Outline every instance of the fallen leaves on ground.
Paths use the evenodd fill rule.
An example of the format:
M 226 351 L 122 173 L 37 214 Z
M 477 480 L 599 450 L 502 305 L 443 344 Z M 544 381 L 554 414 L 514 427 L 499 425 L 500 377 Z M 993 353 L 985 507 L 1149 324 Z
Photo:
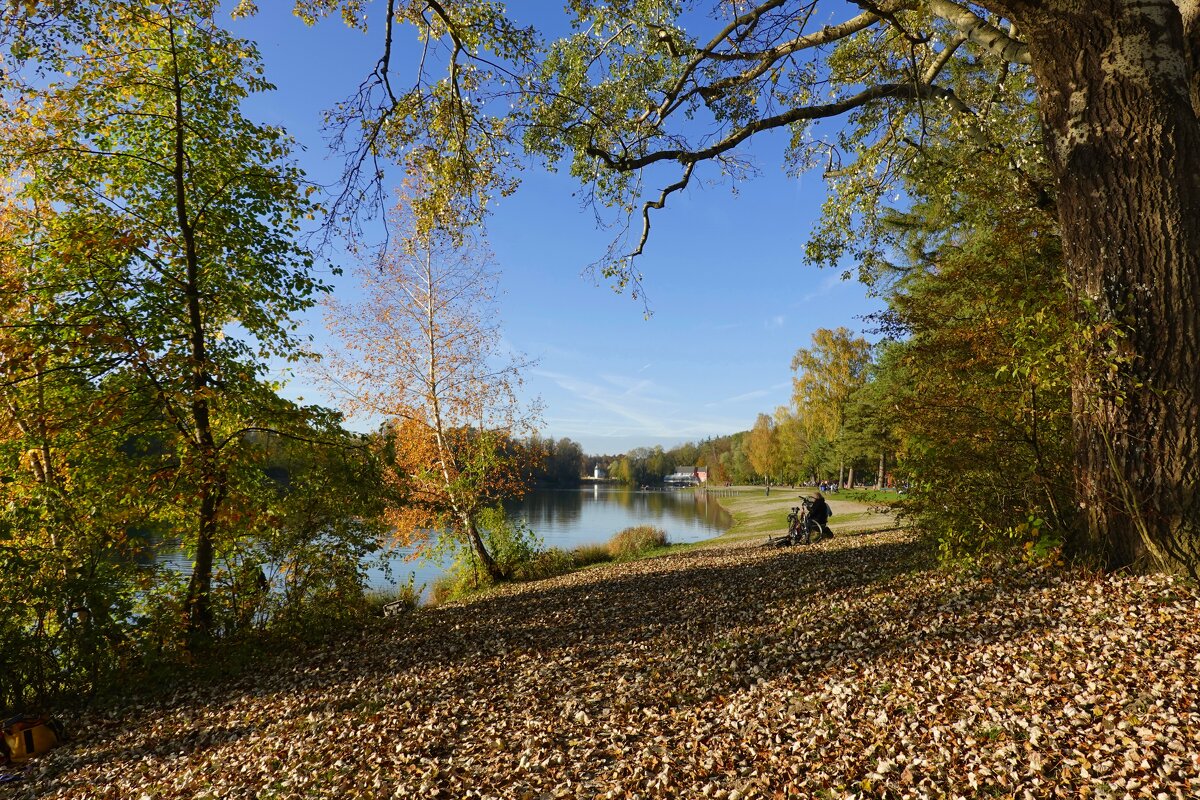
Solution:
M 922 547 L 900 531 L 837 538 L 816 547 L 775 550 L 753 547 L 709 549 L 588 570 L 470 602 L 418 612 L 235 683 L 185 692 L 117 714 L 97 712 L 72 722 L 73 741 L 37 761 L 23 782 L 0 787 L 0 797 L 155 799 L 182 798 L 726 798 L 1200 798 L 1200 594 L 1193 585 L 1167 577 L 1102 576 L 1010 566 L 968 575 L 932 568 Z

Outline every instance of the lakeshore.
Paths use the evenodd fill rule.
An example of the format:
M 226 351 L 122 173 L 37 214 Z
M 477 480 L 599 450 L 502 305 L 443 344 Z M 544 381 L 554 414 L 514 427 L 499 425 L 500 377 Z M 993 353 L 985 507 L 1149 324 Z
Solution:
M 792 507 L 799 505 L 801 497 L 811 497 L 817 490 L 812 487 L 773 486 L 769 495 L 760 486 L 748 487 L 733 487 L 711 493 L 715 500 L 731 514 L 734 523 L 723 534 L 708 541 L 714 545 L 744 544 L 762 542 L 768 535 L 778 535 L 785 532 L 787 514 Z M 896 528 L 898 524 L 894 515 L 880 504 L 854 499 L 858 493 L 850 491 L 825 494 L 831 513 L 828 525 L 834 533 L 856 533 Z
M 760 493 L 722 499 L 736 519 L 727 535 L 654 558 L 608 564 L 391 619 L 227 682 L 192 687 L 121 709 L 96 709 L 68 721 L 72 740 L 35 763 L 21 782 L 0 787 L 3 798 L 499 798 L 588 797 L 839 798 L 1200 796 L 1200 716 L 1193 682 L 1200 663 L 1200 597 L 1194 585 L 1166 577 L 1099 576 L 1075 570 L 1009 564 L 966 572 L 938 568 L 929 547 L 907 530 L 854 529 L 855 506 L 832 496 L 836 538 L 810 547 L 772 549 L 755 546 L 769 532 L 782 531 L 782 515 L 800 492 L 773 489 L 770 499 Z

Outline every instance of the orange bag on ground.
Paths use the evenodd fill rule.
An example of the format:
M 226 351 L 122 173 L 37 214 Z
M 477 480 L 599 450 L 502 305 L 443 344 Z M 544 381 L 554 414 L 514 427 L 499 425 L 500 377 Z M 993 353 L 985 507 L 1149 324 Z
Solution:
M 0 763 L 19 762 L 41 754 L 56 746 L 63 738 L 63 727 L 58 721 L 42 717 L 27 715 L 20 715 L 4 722 L 0 732 Z

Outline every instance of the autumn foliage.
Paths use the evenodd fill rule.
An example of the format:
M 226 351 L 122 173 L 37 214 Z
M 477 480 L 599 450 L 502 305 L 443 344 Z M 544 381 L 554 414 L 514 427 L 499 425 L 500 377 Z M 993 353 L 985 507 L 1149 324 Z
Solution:
M 403 501 L 387 511 L 398 540 L 426 552 L 440 544 L 469 549 L 493 578 L 502 574 L 479 529 L 479 514 L 505 496 L 520 496 L 539 453 L 515 442 L 533 431 L 538 409 L 521 405 L 518 395 L 525 360 L 502 351 L 495 304 L 496 274 L 483 242 L 444 228 L 421 229 L 401 209 L 395 219 L 404 235 L 377 263 L 358 269 L 365 294 L 358 304 L 331 302 L 326 320 L 347 351 L 328 359 L 326 377 L 342 391 L 347 412 L 383 418 L 384 479 Z

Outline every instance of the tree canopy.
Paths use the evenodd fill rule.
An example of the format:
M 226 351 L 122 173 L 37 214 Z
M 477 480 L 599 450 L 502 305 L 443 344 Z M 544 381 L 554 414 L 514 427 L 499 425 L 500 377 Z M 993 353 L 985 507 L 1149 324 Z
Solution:
M 1 625 L 5 651 L 24 664 L 0 685 L 0 702 L 28 692 L 75 688 L 119 666 L 118 658 L 175 650 L 181 618 L 194 648 L 269 614 L 266 595 L 233 609 L 237 586 L 253 587 L 262 554 L 325 546 L 324 563 L 344 565 L 347 548 L 354 551 L 350 584 L 360 581 L 356 556 L 370 549 L 370 523 L 306 529 L 297 505 L 321 506 L 303 489 L 335 471 L 364 478 L 371 465 L 291 453 L 295 481 L 285 487 L 267 472 L 284 449 L 272 435 L 332 446 L 350 460 L 363 446 L 342 430 L 336 414 L 283 401 L 267 378 L 268 359 L 301 359 L 307 350 L 293 319 L 328 288 L 314 275 L 312 255 L 296 240 L 300 223 L 316 212 L 286 133 L 246 118 L 241 101 L 268 88 L 255 46 L 229 34 L 215 22 L 216 2 L 5 7 L 0 160 L 7 177 L 0 204 L 0 475 L 0 582 L 15 611 Z M 187 587 L 177 587 L 174 575 L 137 562 L 162 540 L 181 542 L 192 564 Z M 323 500 L 351 513 L 370 507 L 348 479 Z M 331 584 L 313 579 L 294 596 L 310 600 Z

